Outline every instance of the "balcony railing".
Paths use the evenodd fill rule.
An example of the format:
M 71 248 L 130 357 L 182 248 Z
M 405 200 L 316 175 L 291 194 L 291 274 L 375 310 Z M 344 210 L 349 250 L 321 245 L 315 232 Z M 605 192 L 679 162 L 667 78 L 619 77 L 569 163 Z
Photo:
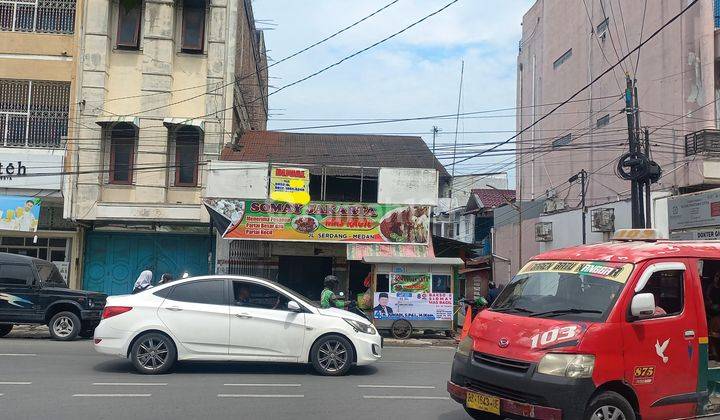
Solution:
M 70 34 L 74 32 L 76 0 L 0 0 L 0 31 L 49 33 Z
M 702 155 L 710 157 L 720 157 L 720 130 L 701 130 L 685 135 L 685 156 Z
M 68 114 L 70 91 L 70 84 L 62 82 L 28 81 L 0 79 L 0 146 L 11 147 L 28 147 L 53 148 L 61 146 L 62 138 L 67 136 L 68 130 Z

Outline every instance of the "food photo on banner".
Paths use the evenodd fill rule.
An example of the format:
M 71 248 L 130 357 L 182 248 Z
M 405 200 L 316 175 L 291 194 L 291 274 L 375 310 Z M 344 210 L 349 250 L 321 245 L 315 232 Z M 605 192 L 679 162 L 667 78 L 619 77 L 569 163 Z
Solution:
M 40 210 L 41 198 L 18 196 L 2 196 L 0 199 L 0 230 L 32 232 L 37 231 Z
M 431 293 L 431 274 L 426 273 L 418 274 L 392 273 L 389 278 L 391 292 L 378 292 L 374 294 L 374 300 L 373 315 L 375 319 L 437 320 L 451 320 L 453 312 L 453 293 Z
M 306 204 L 288 203 L 273 201 L 206 198 L 203 203 L 209 210 L 214 222 L 225 239 L 297 241 L 348 243 L 383 243 L 426 244 L 429 239 L 429 206 L 417 206 L 361 203 L 310 202 Z

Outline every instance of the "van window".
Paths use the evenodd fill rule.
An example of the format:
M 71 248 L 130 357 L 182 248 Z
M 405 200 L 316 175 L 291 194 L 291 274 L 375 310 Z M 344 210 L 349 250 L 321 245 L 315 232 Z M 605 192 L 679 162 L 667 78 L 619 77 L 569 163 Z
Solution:
M 683 311 L 684 303 L 683 285 L 684 279 L 684 271 L 680 270 L 669 270 L 665 271 L 660 271 L 656 272 L 651 276 L 646 285 L 640 293 L 652 293 L 655 298 L 655 303 L 656 309 L 654 314 L 651 318 L 675 315 L 679 314 Z
M 30 285 L 34 283 L 34 274 L 32 269 L 29 265 L 9 264 L 2 264 L 0 267 L 0 286 L 9 286 L 14 287 Z

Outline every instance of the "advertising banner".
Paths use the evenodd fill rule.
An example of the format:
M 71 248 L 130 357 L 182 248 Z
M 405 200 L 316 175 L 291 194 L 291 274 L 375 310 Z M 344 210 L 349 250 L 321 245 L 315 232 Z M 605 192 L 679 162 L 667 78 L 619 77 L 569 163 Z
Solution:
M 425 206 L 388 205 L 369 203 L 357 204 L 353 203 L 311 202 L 305 205 L 256 200 L 205 199 L 204 203 L 214 214 L 225 219 L 224 239 L 296 241 L 350 243 L 388 243 L 427 244 L 429 237 L 429 208 Z
M 696 193 L 673 196 L 668 198 L 668 218 L 669 230 L 673 230 L 715 226 L 720 225 L 720 189 L 714 189 Z
M 392 273 L 389 275 L 390 285 L 390 290 L 394 292 L 430 293 L 431 278 L 431 274 L 414 274 Z
M 32 197 L 16 196 L 0 196 L 0 230 L 5 230 L 31 232 L 37 231 L 40 209 L 41 199 Z
M 410 321 L 427 320 L 441 320 L 445 321 L 452 320 L 453 312 L 453 293 L 423 293 L 401 292 L 380 292 L 374 294 L 374 300 L 373 315 L 375 319 L 384 320 L 390 320 L 405 319 Z
M 309 170 L 301 168 L 272 167 L 271 171 L 270 190 L 270 198 L 275 201 L 297 204 L 308 204 L 310 200 L 309 179 L 310 180 Z

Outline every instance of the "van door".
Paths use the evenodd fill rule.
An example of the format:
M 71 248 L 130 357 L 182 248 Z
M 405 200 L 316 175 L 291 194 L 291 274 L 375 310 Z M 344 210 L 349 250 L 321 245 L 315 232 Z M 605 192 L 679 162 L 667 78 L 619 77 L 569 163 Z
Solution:
M 36 306 L 40 304 L 37 300 L 38 294 L 35 285 L 35 273 L 33 268 L 27 264 L 14 264 L 2 263 L 0 266 L 0 321 L 29 322 L 35 321 L 37 317 Z
M 698 345 L 699 326 L 697 316 L 697 294 L 695 288 L 699 287 L 694 271 L 690 270 L 686 259 L 650 261 L 632 285 L 633 290 L 626 302 L 626 317 L 623 323 L 624 369 L 626 381 L 635 389 L 644 418 L 662 418 L 694 416 L 697 399 Z M 652 293 L 655 298 L 655 314 L 641 319 L 631 319 L 630 306 L 633 295 L 640 293 Z

